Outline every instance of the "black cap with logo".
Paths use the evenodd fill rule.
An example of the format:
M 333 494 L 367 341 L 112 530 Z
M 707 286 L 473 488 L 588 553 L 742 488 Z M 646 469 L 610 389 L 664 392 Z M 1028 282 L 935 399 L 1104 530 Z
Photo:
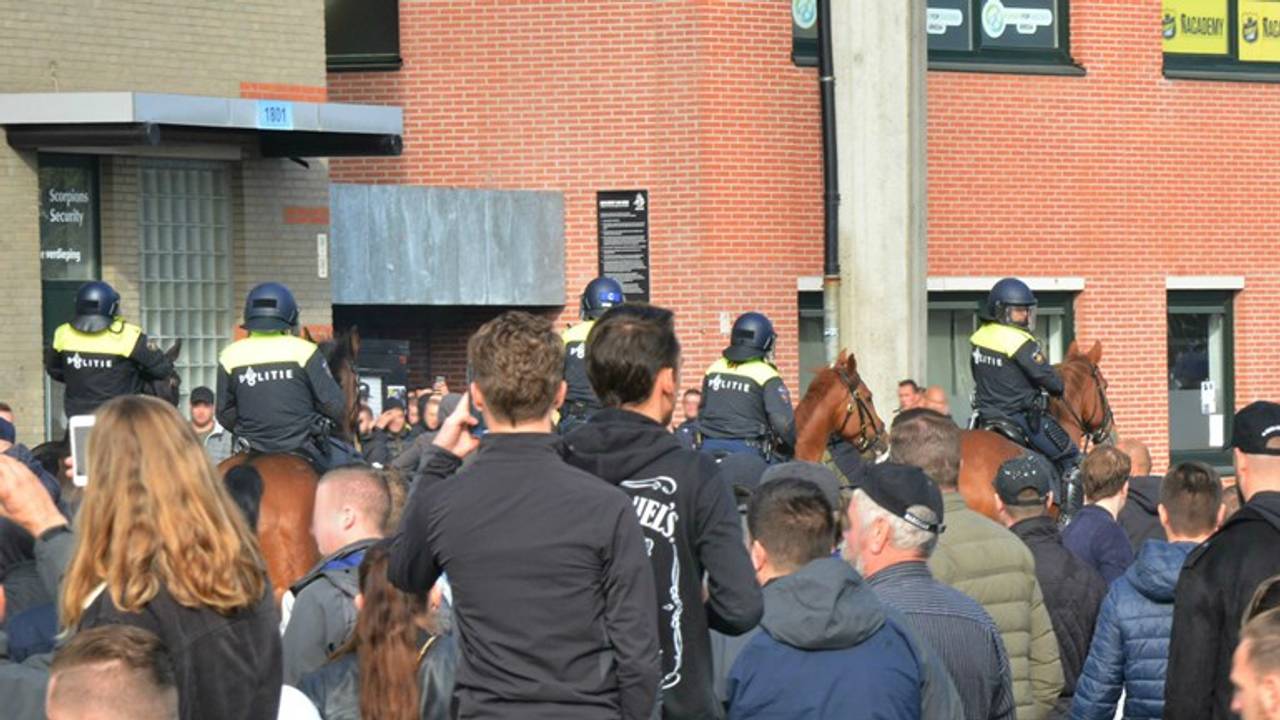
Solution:
M 877 505 L 919 529 L 939 534 L 945 530 L 943 523 L 944 509 L 941 493 L 936 484 L 920 469 L 915 466 L 886 462 L 870 465 L 854 486 L 867 494 Z M 932 510 L 938 521 L 932 523 L 908 511 L 913 506 L 923 506 Z
M 1280 404 L 1266 401 L 1256 401 L 1243 408 L 1234 416 L 1231 446 L 1246 454 L 1257 455 L 1280 455 Z
M 996 490 L 1000 498 L 1006 505 L 1028 507 L 1042 505 L 1051 491 L 1055 471 L 1043 457 L 1030 453 L 1024 453 L 1016 457 L 1006 461 L 998 469 L 995 480 Z M 1037 498 L 1019 501 L 1019 495 L 1027 489 L 1036 490 Z

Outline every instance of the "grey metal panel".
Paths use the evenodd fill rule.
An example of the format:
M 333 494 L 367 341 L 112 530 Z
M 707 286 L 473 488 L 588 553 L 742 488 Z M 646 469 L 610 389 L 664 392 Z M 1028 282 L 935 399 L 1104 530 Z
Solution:
M 468 190 L 409 186 L 332 184 L 330 192 L 331 216 L 331 270 L 333 301 L 339 304 L 489 305 L 542 306 L 564 303 L 564 202 L 561 192 Z
M 74 93 L 20 93 L 0 94 L 0 125 L 21 124 L 87 123 L 125 123 L 134 122 L 134 111 L 132 93 L 124 92 L 78 92 Z

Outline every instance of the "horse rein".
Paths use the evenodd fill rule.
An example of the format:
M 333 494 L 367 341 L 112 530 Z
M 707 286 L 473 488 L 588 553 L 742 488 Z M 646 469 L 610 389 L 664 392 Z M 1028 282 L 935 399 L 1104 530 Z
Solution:
M 844 439 L 844 430 L 856 411 L 860 425 L 858 434 L 853 445 L 858 454 L 863 454 L 873 448 L 878 439 L 878 433 L 869 436 L 868 429 L 875 430 L 870 409 L 858 393 L 860 378 L 851 377 L 844 367 L 833 367 L 835 371 L 849 393 L 850 399 L 846 406 L 846 413 L 843 420 L 833 433 L 838 439 Z
M 1089 368 L 1091 377 L 1094 381 L 1099 403 L 1103 413 L 1103 418 L 1098 427 L 1091 432 L 1082 417 L 1064 399 L 1056 398 L 1066 410 L 1068 414 L 1080 429 L 1085 440 L 1082 452 L 1087 453 L 1090 441 L 1095 445 L 1102 445 L 1109 437 L 1114 425 L 1114 416 L 1105 392 L 1107 384 L 1101 373 L 1099 366 L 1087 359 L 1082 359 Z

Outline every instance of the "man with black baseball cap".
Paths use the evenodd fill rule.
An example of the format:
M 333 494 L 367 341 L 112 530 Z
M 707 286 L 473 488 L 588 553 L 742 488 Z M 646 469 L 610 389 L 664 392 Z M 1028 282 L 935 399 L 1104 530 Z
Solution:
M 934 579 L 927 563 L 940 534 L 945 531 L 943 497 L 937 485 L 919 468 L 901 464 L 883 463 L 869 466 L 856 483 L 846 517 L 844 556 L 863 574 L 883 602 L 903 614 L 908 625 L 935 651 L 956 686 L 966 718 L 1014 718 L 1015 708 L 1008 661 L 998 628 L 980 604 L 962 593 Z
M 191 427 L 213 463 L 217 465 L 235 453 L 232 434 L 216 420 L 216 404 L 214 392 L 207 386 L 193 388 L 189 397 Z
M 1054 470 L 1041 455 L 1024 453 L 1003 463 L 998 470 L 995 479 L 996 508 L 1001 520 L 1028 546 L 1035 560 L 1035 571 L 1059 646 L 1064 683 L 1057 706 L 1060 715 L 1065 716 L 1090 647 L 1100 607 L 1109 587 L 1092 567 L 1064 546 L 1058 522 L 1048 515 L 1053 499 Z
M 1280 573 L 1280 404 L 1260 400 L 1243 408 L 1234 417 L 1232 443 L 1237 486 L 1244 505 L 1212 536 L 1189 555 L 1177 584 L 1165 698 L 1165 717 L 1174 720 L 1223 720 L 1232 717 L 1231 659 L 1239 640 L 1241 620 L 1257 587 L 1264 580 Z

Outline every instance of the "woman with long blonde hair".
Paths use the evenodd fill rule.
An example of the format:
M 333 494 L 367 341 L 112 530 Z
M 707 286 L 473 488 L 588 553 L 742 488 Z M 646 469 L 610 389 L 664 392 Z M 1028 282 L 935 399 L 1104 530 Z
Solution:
M 128 395 L 100 407 L 88 444 L 88 482 L 75 524 L 77 546 L 61 587 L 60 617 L 69 632 L 114 622 L 136 625 L 157 633 L 175 658 L 182 718 L 275 718 L 281 686 L 281 647 L 273 601 L 257 541 L 189 426 L 171 405 L 152 398 Z

